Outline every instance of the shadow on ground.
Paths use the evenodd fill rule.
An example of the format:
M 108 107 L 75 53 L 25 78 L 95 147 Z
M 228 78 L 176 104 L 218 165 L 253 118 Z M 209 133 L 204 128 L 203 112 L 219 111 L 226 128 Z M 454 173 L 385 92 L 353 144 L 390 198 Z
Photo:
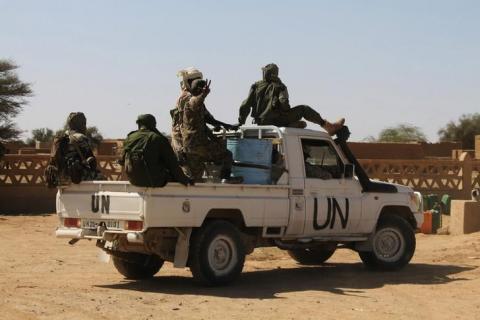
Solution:
M 276 298 L 277 294 L 302 291 L 323 291 L 343 295 L 356 295 L 364 293 L 368 289 L 380 288 L 386 285 L 408 284 L 431 285 L 439 285 L 455 281 L 469 281 L 464 278 L 451 278 L 449 276 L 478 268 L 473 267 L 446 265 L 422 264 L 410 264 L 401 271 L 393 272 L 374 272 L 366 270 L 362 264 L 333 263 L 317 267 L 304 267 L 243 272 L 239 280 L 229 286 L 223 287 L 203 287 L 196 285 L 190 277 L 168 276 L 161 276 L 161 272 L 153 279 L 141 281 L 127 281 L 115 284 L 96 286 L 102 288 L 182 295 L 201 295 L 237 298 L 267 299 Z
M 56 215 L 56 213 L 47 213 L 43 212 L 35 213 L 14 213 L 2 212 L 0 209 L 0 217 L 2 217 L 1 220 L 6 220 L 10 217 L 16 217 L 20 216 L 31 217 L 46 217 L 54 215 Z

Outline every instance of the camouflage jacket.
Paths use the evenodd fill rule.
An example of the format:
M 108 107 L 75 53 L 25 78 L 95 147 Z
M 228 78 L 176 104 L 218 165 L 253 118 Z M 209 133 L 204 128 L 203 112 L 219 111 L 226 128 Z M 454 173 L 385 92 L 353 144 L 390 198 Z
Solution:
M 176 152 L 180 151 L 189 153 L 194 151 L 198 147 L 206 145 L 208 140 L 212 140 L 212 135 L 211 130 L 206 126 L 209 124 L 214 126 L 223 125 L 223 123 L 215 119 L 211 113 L 207 109 L 204 103 L 204 98 L 200 96 L 194 96 L 187 91 L 183 91 L 177 101 L 177 105 L 175 109 L 171 110 L 172 120 L 172 144 Z
M 270 82 L 263 80 L 261 80 L 253 84 L 250 89 L 248 97 L 242 103 L 240 107 L 238 121 L 240 124 L 244 124 L 249 114 L 258 122 L 259 119 L 275 118 L 278 114 L 289 110 L 290 108 L 288 91 L 286 86 L 279 80 Z
M 67 184 L 71 182 L 78 183 L 81 181 L 94 180 L 102 177 L 96 166 L 97 164 L 88 137 L 81 133 L 72 130 L 64 132 L 65 134 L 55 139 L 52 148 L 49 164 L 57 168 L 59 175 L 58 179 L 59 184 Z
M 172 117 L 171 140 L 171 144 L 174 151 L 178 158 L 180 158 L 182 151 L 183 153 L 182 143 L 183 145 L 181 130 L 181 126 L 183 114 L 176 106 L 174 109 L 170 110 L 171 117 Z

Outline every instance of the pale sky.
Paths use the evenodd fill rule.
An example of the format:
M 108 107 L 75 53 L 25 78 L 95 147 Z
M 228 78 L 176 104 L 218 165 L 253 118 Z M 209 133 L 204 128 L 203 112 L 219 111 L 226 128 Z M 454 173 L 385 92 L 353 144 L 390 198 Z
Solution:
M 261 78 L 261 66 L 273 62 L 279 64 L 281 80 L 289 87 L 291 105 L 309 104 L 330 120 L 345 117 L 354 141 L 379 133 L 381 129 L 401 123 L 407 123 L 421 127 L 431 141 L 437 141 L 437 131 L 449 121 L 458 119 L 461 114 L 480 112 L 480 1 L 387 1 L 338 0 L 324 1 L 209 1 L 113 1 L 12 1 L 0 0 L 0 58 L 12 59 L 21 66 L 19 73 L 22 80 L 32 83 L 35 94 L 16 121 L 22 130 L 44 127 L 60 129 L 70 111 L 84 111 L 90 125 L 96 125 L 106 138 L 122 138 L 134 128 L 137 114 L 151 113 L 156 116 L 159 130 L 169 132 L 171 121 L 168 110 L 174 107 L 179 91 L 178 70 L 190 66 L 200 68 L 208 79 L 212 79 L 212 91 L 205 104 L 218 120 L 233 123 L 237 121 L 239 104 L 246 98 L 250 85 Z

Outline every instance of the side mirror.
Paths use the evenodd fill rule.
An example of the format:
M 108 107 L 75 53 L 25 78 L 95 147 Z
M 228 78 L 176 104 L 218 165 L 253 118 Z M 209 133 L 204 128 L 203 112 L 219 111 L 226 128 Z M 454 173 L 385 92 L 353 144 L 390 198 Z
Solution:
M 344 167 L 344 178 L 352 178 L 354 175 L 354 165 L 352 164 L 345 164 Z

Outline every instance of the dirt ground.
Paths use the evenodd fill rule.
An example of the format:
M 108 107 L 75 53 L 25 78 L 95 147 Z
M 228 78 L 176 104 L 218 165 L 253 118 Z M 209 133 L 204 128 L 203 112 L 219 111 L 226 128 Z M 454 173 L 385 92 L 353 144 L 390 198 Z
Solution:
M 99 261 L 99 251 L 92 242 L 82 241 L 71 247 L 65 239 L 55 239 L 54 232 L 57 223 L 55 215 L 33 216 L 0 216 L 0 319 L 237 319 L 416 319 L 480 319 L 480 233 L 464 236 L 417 236 L 417 251 L 411 264 L 401 271 L 392 273 L 366 271 L 356 253 L 346 250 L 338 250 L 326 266 L 304 267 L 298 265 L 283 252 L 276 249 L 258 249 L 249 257 L 240 280 L 227 287 L 215 288 L 199 287 L 193 283 L 188 269 L 175 269 L 167 263 L 153 280 L 139 282 L 126 280 L 114 269 L 113 264 Z

